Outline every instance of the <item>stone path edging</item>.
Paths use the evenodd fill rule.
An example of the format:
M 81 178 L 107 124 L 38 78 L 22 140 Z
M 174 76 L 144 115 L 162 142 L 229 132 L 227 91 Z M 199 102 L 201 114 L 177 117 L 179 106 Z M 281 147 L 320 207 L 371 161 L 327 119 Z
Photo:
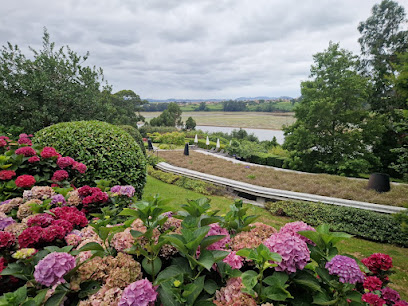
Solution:
M 188 169 L 174 166 L 164 162 L 157 163 L 157 168 L 163 171 L 177 174 L 189 177 L 191 178 L 203 180 L 214 184 L 226 186 L 235 190 L 253 195 L 260 198 L 267 199 L 290 200 L 290 199 L 303 201 L 316 202 L 350 207 L 390 214 L 403 211 L 405 208 L 365 202 L 343 199 L 311 194 L 276 189 L 259 186 L 242 182 L 221 177 L 203 173 Z

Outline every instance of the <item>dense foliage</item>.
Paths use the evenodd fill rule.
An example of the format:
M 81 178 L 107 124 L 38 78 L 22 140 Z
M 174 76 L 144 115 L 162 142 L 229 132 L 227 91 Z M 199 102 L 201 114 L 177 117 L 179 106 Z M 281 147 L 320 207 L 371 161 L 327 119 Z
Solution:
M 127 133 L 120 128 L 103 122 L 93 121 L 80 121 L 74 122 L 60 123 L 46 128 L 37 132 L 33 141 L 38 144 L 46 145 L 52 145 L 63 154 L 68 155 L 86 164 L 88 168 L 88 172 L 77 181 L 83 184 L 94 185 L 96 180 L 104 179 L 108 177 L 114 184 L 131 185 L 137 189 L 137 194 L 140 198 L 146 179 L 146 161 L 144 155 L 136 141 Z
M 144 144 L 143 139 L 138 129 L 132 126 L 128 125 L 120 125 L 119 127 L 130 134 L 134 139 L 142 150 L 143 154 L 146 154 L 146 150 Z
M 80 120 L 98 120 L 105 121 L 115 124 L 128 124 L 136 127 L 137 121 L 144 118 L 135 114 L 146 101 L 142 101 L 133 91 L 125 90 L 112 94 L 110 85 L 103 84 L 104 80 L 102 69 L 84 65 L 90 54 L 80 56 L 67 46 L 57 49 L 45 29 L 43 39 L 43 50 L 37 50 L 30 48 L 33 56 L 26 56 L 17 45 L 8 44 L 2 48 L 0 55 L 0 98 L 2 109 L 0 116 L 0 131 L 10 133 L 14 135 L 24 132 L 32 133 L 55 123 Z
M 408 232 L 405 233 L 401 232 L 401 226 L 391 215 L 357 209 L 357 208 L 329 205 L 321 203 L 316 203 L 292 201 L 282 201 L 278 202 L 270 202 L 267 204 L 268 210 L 275 214 L 294 218 L 316 226 L 326 223 L 330 223 L 332 229 L 345 232 L 367 239 L 375 241 L 391 243 L 408 246 Z
M 188 117 L 187 121 L 186 119 L 185 128 L 187 130 L 195 130 L 196 125 L 196 121 L 191 117 Z
M 226 216 L 220 216 L 211 211 L 208 199 L 191 200 L 181 206 L 182 211 L 172 212 L 166 205 L 166 201 L 157 197 L 136 203 L 133 196 L 135 189 L 130 186 L 119 186 L 95 188 L 85 186 L 76 190 L 47 188 L 38 193 L 36 189 L 30 190 L 13 209 L 19 209 L 31 201 L 49 204 L 50 213 L 27 211 L 16 220 L 3 213 L 0 225 L 5 227 L 1 232 L 1 292 L 0 303 L 6 305 L 58 305 L 62 303 L 85 306 L 98 304 L 115 305 L 267 305 L 274 304 L 297 305 L 301 302 L 310 305 L 383 305 L 371 302 L 380 300 L 389 305 L 406 305 L 397 292 L 388 287 L 393 258 L 377 252 L 360 262 L 351 257 L 339 254 L 335 244 L 352 236 L 344 233 L 333 232 L 325 225 L 314 228 L 302 222 L 288 223 L 279 230 L 262 223 L 253 223 L 258 216 L 247 216 L 241 201 L 234 202 Z M 86 209 L 96 208 L 94 215 L 100 218 L 88 224 Z
M 314 55 L 314 64 L 311 69 L 312 80 L 301 83 L 302 100 L 294 112 L 297 120 L 292 126 L 285 129 L 286 137 L 284 147 L 292 152 L 290 168 L 308 171 L 316 171 L 348 175 L 355 175 L 366 172 L 376 166 L 379 162 L 369 149 L 376 144 L 377 136 L 381 131 L 380 122 L 371 117 L 365 106 L 368 93 L 369 84 L 367 79 L 359 75 L 357 71 L 358 63 L 356 57 L 336 44 L 331 43 L 326 51 Z
M 149 123 L 153 126 L 166 126 L 171 127 L 182 126 L 183 124 L 181 120 L 181 116 L 182 112 L 180 108 L 177 104 L 173 102 L 168 105 L 167 109 L 162 112 L 159 116 L 151 119 Z

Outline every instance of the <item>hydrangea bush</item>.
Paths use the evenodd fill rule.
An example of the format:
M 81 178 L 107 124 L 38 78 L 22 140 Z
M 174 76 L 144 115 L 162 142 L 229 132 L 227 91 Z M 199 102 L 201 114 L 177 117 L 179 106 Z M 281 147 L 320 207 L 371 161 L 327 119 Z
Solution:
M 75 184 L 76 179 L 86 172 L 87 168 L 84 164 L 76 161 L 72 158 L 68 156 L 64 157 L 60 154 L 52 147 L 47 147 L 33 146 L 31 140 L 32 135 L 20 134 L 18 141 L 14 141 L 6 136 L 0 136 L 0 167 L 0 201 L 3 201 L 14 196 L 21 195 L 23 191 L 34 186 L 49 185 L 66 187 Z
M 330 232 L 327 224 L 314 228 L 302 222 L 287 223 L 278 232 L 274 227 L 246 218 L 241 201 L 231 205 L 231 215 L 221 216 L 210 210 L 209 199 L 190 201 L 181 206 L 182 211 L 171 211 L 164 199 L 152 197 L 137 202 L 134 187 L 117 185 L 109 188 L 107 182 L 100 182 L 99 187 L 82 186 L 78 189 L 38 186 L 26 190 L 21 197 L 9 199 L 0 203 L 0 288 L 1 292 L 0 305 L 165 305 L 298 305 L 300 300 L 305 305 L 408 305 L 397 292 L 389 287 L 393 264 L 390 256 L 378 252 L 360 261 L 338 252 L 335 244 L 352 236 L 342 233 Z

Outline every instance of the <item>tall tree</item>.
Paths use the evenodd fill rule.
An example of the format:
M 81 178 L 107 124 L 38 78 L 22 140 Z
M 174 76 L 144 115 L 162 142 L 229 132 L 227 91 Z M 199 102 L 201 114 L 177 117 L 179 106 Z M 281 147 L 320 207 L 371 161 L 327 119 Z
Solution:
M 399 175 L 390 167 L 398 157 L 398 149 L 401 145 L 399 140 L 401 136 L 401 130 L 396 128 L 401 118 L 400 109 L 406 108 L 406 102 L 401 94 L 398 94 L 394 87 L 395 83 L 392 81 L 398 74 L 395 64 L 399 61 L 397 55 L 408 51 L 408 31 L 404 29 L 407 21 L 404 8 L 394 1 L 390 0 L 383 0 L 380 4 L 376 4 L 372 9 L 372 15 L 365 21 L 360 23 L 358 29 L 361 34 L 359 41 L 361 46 L 362 56 L 362 68 L 366 75 L 370 77 L 373 88 L 368 100 L 372 110 L 386 117 L 386 129 L 382 136 L 382 140 L 373 147 L 373 151 L 380 159 L 382 167 L 378 170 L 394 175 Z
M 140 99 L 138 95 L 131 90 L 123 90 L 116 93 L 112 94 L 108 91 L 104 91 L 102 96 L 102 100 L 105 108 L 105 116 L 104 120 L 109 123 L 121 125 L 130 125 L 137 128 L 137 122 L 145 119 L 140 113 L 141 106 L 147 102 Z
M 377 129 L 368 111 L 364 108 L 370 86 L 367 79 L 359 74 L 357 70 L 359 63 L 356 57 L 350 52 L 340 48 L 339 44 L 330 43 L 328 49 L 313 56 L 314 64 L 311 68 L 311 80 L 300 83 L 302 98 L 295 111 L 296 122 L 284 130 L 286 136 L 284 147 L 291 152 L 291 166 L 302 170 L 352 175 L 367 171 L 371 167 L 378 161 L 369 151 L 369 147 L 375 143 Z
M 181 116 L 182 112 L 179 106 L 175 102 L 171 102 L 170 104 L 169 102 L 168 108 L 162 112 L 159 116 L 151 119 L 150 121 L 150 125 L 155 126 L 181 126 L 184 124 L 181 120 Z
M 50 42 L 50 37 L 45 28 L 43 38 L 43 49 L 39 51 L 29 48 L 33 53 L 32 59 L 27 58 L 21 51 L 18 46 L 14 46 L 10 43 L 1 50 L 0 59 L 0 101 L 1 105 L 0 122 L 5 126 L 19 126 L 26 132 L 34 132 L 53 123 L 64 121 L 97 119 L 104 120 L 103 107 L 100 101 L 100 89 L 104 80 L 102 70 L 86 66 L 82 63 L 88 59 L 88 53 L 84 56 L 79 56 L 67 46 L 56 49 L 54 43 Z
M 358 29 L 361 34 L 359 41 L 362 53 L 362 68 L 367 74 L 371 76 L 374 86 L 374 90 L 370 98 L 370 102 L 372 109 L 380 112 L 388 112 L 393 109 L 400 108 L 402 101 L 399 97 L 395 95 L 392 84 L 389 80 L 389 76 L 395 74 L 395 69 L 393 65 L 396 61 L 398 53 L 406 52 L 408 49 L 408 31 L 402 29 L 405 23 L 407 22 L 404 8 L 394 1 L 390 0 L 383 0 L 380 4 L 376 4 L 372 9 L 372 15 L 365 21 L 359 24 Z

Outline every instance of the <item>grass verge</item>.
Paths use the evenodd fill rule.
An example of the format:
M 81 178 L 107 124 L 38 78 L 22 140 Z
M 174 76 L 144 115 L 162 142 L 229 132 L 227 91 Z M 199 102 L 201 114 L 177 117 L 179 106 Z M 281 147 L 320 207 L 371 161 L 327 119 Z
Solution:
M 408 252 L 406 248 L 398 247 L 393 245 L 377 243 L 361 239 L 353 238 L 342 242 L 338 245 L 339 251 L 343 254 L 350 254 L 360 259 L 368 256 L 374 253 L 382 253 L 389 254 L 393 259 L 394 268 L 396 272 L 390 278 L 393 283 L 389 286 L 399 291 L 403 299 L 408 299 L 408 262 L 406 259 Z M 185 203 L 187 199 L 197 199 L 205 195 L 181 188 L 177 186 L 165 183 L 148 176 L 146 185 L 144 191 L 144 196 L 158 194 L 166 198 L 172 198 L 171 206 L 174 210 L 178 210 L 181 204 Z M 249 207 L 248 214 L 255 214 L 260 215 L 258 221 L 271 225 L 278 229 L 286 223 L 296 221 L 290 218 L 274 216 L 265 210 L 261 208 L 250 205 L 245 205 Z M 233 199 L 219 196 L 204 196 L 211 199 L 212 210 L 220 210 L 220 215 L 229 211 L 229 206 L 233 203 Z
M 384 193 L 378 193 L 372 190 L 366 190 L 367 181 L 351 179 L 339 176 L 324 174 L 313 174 L 285 172 L 263 167 L 253 166 L 248 166 L 241 164 L 235 164 L 229 161 L 215 157 L 191 151 L 189 156 L 183 155 L 183 152 L 169 152 L 160 152 L 160 156 L 173 165 L 205 173 L 223 177 L 265 187 L 320 195 L 352 200 L 396 206 L 403 206 L 408 204 L 408 184 L 402 185 L 393 185 L 390 192 Z

